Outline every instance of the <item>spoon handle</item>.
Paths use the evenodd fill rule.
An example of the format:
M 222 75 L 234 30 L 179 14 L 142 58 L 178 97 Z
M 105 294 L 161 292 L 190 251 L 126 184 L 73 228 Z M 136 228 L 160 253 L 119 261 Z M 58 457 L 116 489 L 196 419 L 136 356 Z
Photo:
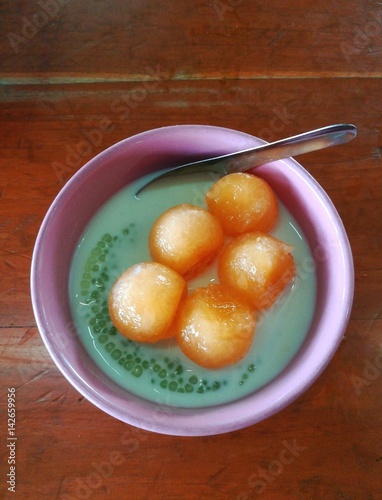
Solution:
M 227 173 L 245 171 L 269 162 L 299 155 L 340 144 L 348 142 L 357 135 L 357 129 L 354 125 L 348 124 L 336 124 L 307 132 L 294 136 L 271 143 L 266 144 L 237 153 L 233 153 L 225 156 L 227 161 L 226 166 Z M 215 161 L 222 161 L 222 156 L 220 158 Z
M 317 129 L 284 139 L 245 150 L 181 165 L 160 173 L 157 176 L 140 187 L 135 194 L 136 197 L 149 185 L 161 178 L 181 173 L 182 174 L 205 171 L 217 172 L 222 175 L 234 172 L 244 172 L 269 162 L 294 156 L 325 148 L 347 142 L 354 138 L 357 134 L 357 129 L 354 125 L 348 124 L 337 124 Z

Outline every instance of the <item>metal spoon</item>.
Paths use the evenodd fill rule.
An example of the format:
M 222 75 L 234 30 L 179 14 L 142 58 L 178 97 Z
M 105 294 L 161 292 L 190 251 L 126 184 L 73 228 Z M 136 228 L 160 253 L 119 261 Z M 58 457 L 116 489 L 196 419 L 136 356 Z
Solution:
M 347 142 L 353 139 L 357 134 L 357 128 L 351 124 L 336 124 L 307 132 L 277 141 L 241 151 L 219 156 L 181 165 L 161 172 L 155 177 L 139 188 L 135 196 L 137 196 L 149 185 L 161 178 L 173 175 L 180 173 L 184 174 L 198 172 L 216 172 L 222 175 L 222 176 L 233 172 L 244 172 L 269 162 L 295 156 Z

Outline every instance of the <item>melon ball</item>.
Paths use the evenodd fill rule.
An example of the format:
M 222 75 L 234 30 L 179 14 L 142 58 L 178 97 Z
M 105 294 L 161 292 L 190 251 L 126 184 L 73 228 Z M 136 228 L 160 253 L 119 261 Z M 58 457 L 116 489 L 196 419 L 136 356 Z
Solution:
M 270 235 L 259 232 L 255 232 L 238 236 L 229 243 L 223 251 L 219 259 L 218 272 L 221 283 L 234 289 L 251 302 L 256 309 L 261 310 L 271 306 L 295 275 L 295 265 L 291 252 L 294 248 Z
M 218 180 L 209 190 L 206 195 L 206 201 L 209 211 L 218 218 L 226 234 L 232 236 L 238 235 L 246 232 L 257 231 L 267 232 L 271 230 L 276 221 L 278 213 L 278 206 L 277 199 L 273 191 L 266 181 L 251 174 L 243 173 L 234 173 L 225 176 Z
M 187 279 L 192 278 L 201 272 L 212 261 L 223 244 L 224 236 L 221 226 L 217 219 L 205 209 L 188 204 L 181 204 L 167 210 L 157 218 L 152 227 L 149 237 L 149 247 L 151 256 L 154 261 L 164 264 L 176 271 Z
M 134 265 L 123 272 L 114 283 L 110 292 L 108 301 L 110 318 L 117 330 L 128 339 L 135 341 L 152 343 L 173 336 L 172 326 L 179 304 L 187 294 L 187 288 L 185 280 L 173 270 L 159 263 L 149 262 Z
M 247 353 L 251 346 L 254 336 L 256 321 L 256 314 L 251 306 L 236 293 L 219 284 L 209 284 L 206 288 L 196 288 L 182 304 L 176 321 L 177 341 L 184 354 L 196 363 L 206 368 L 215 369 L 230 365 L 242 359 Z

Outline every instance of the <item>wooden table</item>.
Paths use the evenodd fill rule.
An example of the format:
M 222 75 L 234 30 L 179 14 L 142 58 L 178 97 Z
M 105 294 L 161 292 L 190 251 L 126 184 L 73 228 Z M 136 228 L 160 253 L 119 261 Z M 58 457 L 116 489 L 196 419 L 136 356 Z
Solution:
M 45 0 L 37 2 L 15 0 L 0 5 L 1 44 L 0 131 L 0 248 L 1 464 L 1 498 L 40 499 L 106 498 L 119 499 L 257 499 L 382 499 L 382 266 L 382 135 L 382 7 L 379 1 L 320 1 L 285 0 L 265 2 L 251 0 L 115 1 Z M 313 386 L 290 406 L 262 423 L 230 434 L 198 438 L 171 437 L 138 430 L 112 418 L 97 409 L 72 388 L 51 361 L 36 327 L 30 303 L 29 274 L 33 245 L 45 212 L 66 181 L 90 158 L 121 139 L 146 130 L 171 124 L 209 124 L 236 129 L 271 140 L 341 121 L 357 124 L 360 135 L 351 143 L 298 158 L 330 195 L 344 222 L 354 253 L 356 283 L 354 305 L 346 335 L 331 363 Z M 9 390 L 16 389 L 16 496 L 7 490 L 13 450 L 8 446 L 7 407 Z M 281 461 L 287 448 L 293 448 L 293 460 Z

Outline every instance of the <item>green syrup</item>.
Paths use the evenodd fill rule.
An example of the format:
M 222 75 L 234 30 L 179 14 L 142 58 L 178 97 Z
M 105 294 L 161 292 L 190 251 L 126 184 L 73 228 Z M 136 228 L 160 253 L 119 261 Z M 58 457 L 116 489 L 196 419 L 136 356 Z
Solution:
M 316 291 L 316 278 L 312 266 L 313 259 L 308 245 L 298 224 L 280 202 L 277 226 L 270 233 L 294 247 L 293 254 L 297 269 L 296 278 L 272 308 L 258 315 L 258 323 L 253 344 L 247 356 L 235 365 L 224 369 L 214 370 L 205 369 L 193 363 L 180 350 L 173 339 L 150 345 L 129 341 L 117 332 L 110 320 L 107 304 L 109 291 L 114 281 L 123 270 L 136 263 L 151 260 L 148 248 L 148 235 L 153 222 L 164 210 L 181 203 L 188 203 L 204 206 L 204 195 L 214 181 L 208 173 L 161 180 L 149 187 L 136 198 L 134 194 L 144 179 L 126 187 L 109 200 L 90 221 L 80 240 L 73 259 L 70 277 L 69 292 L 73 316 L 81 341 L 96 364 L 115 382 L 129 391 L 143 398 L 157 403 L 181 407 L 202 407 L 223 404 L 240 398 L 259 389 L 277 376 L 293 358 L 302 344 L 310 326 L 314 310 Z M 189 290 L 218 281 L 215 262 L 200 276 L 189 282 Z

